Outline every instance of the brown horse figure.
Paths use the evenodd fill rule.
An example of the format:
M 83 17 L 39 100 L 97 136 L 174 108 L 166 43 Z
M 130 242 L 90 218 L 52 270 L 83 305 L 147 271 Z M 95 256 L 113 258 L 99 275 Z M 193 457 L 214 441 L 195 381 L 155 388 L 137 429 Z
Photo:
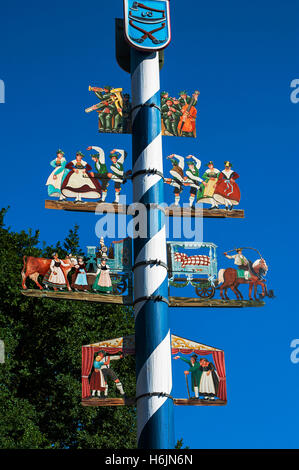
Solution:
M 220 295 L 222 299 L 230 300 L 227 294 L 227 289 L 230 287 L 235 294 L 238 300 L 243 300 L 243 296 L 238 288 L 240 284 L 249 284 L 249 299 L 252 300 L 252 290 L 254 286 L 254 297 L 257 301 L 257 287 L 258 285 L 262 287 L 262 292 L 261 297 L 265 297 L 267 293 L 266 286 L 266 282 L 263 278 L 267 273 L 268 267 L 264 259 L 260 258 L 262 259 L 257 259 L 254 263 L 250 263 L 250 279 L 239 278 L 237 273 L 237 269 L 232 268 L 224 269 L 219 270 L 218 277 L 218 282 L 219 284 L 217 288 L 220 288 Z M 222 294 L 224 289 L 224 295 Z

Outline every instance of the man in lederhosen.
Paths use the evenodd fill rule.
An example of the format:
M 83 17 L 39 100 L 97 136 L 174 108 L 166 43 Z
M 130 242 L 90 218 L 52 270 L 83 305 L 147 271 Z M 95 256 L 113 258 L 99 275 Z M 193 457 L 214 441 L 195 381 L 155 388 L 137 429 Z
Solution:
M 115 198 L 114 203 L 119 203 L 119 194 L 121 190 L 121 186 L 124 181 L 124 170 L 123 165 L 127 154 L 124 150 L 114 149 L 110 152 L 109 156 L 111 160 L 110 171 L 107 176 L 114 182 L 115 194 Z
M 107 380 L 109 376 L 114 382 L 117 389 L 122 396 L 126 395 L 125 394 L 122 384 L 119 379 L 115 372 L 110 367 L 110 361 L 113 360 L 118 360 L 124 357 L 122 356 L 124 355 L 105 355 L 105 351 L 100 351 L 98 354 L 99 360 L 101 363 L 100 370 L 103 376 L 105 385 L 104 396 L 105 397 L 109 396 L 108 395 L 108 385 Z
M 175 206 L 179 206 L 180 199 L 180 195 L 183 189 L 184 183 L 184 177 L 183 173 L 184 167 L 184 157 L 174 154 L 172 154 L 167 157 L 171 162 L 173 166 L 171 170 L 170 171 L 172 178 L 166 178 L 165 181 L 167 183 L 174 187 L 174 192 L 175 200 L 174 204 Z
M 203 180 L 199 177 L 199 170 L 201 166 L 201 161 L 192 155 L 188 155 L 190 156 L 185 157 L 190 160 L 187 162 L 188 168 L 188 170 L 186 170 L 186 176 L 187 178 L 185 182 L 190 186 L 190 194 L 189 201 L 190 207 L 192 207 L 195 199 L 195 197 L 200 186 L 200 184 Z
M 178 136 L 178 125 L 180 118 L 182 115 L 179 104 L 178 100 L 172 100 L 174 99 L 167 98 L 165 103 L 161 106 L 161 114 L 165 128 L 166 131 L 171 135 Z M 178 104 L 174 104 L 174 101 L 176 103 Z
M 109 86 L 105 86 L 102 91 L 95 91 L 95 94 L 105 106 L 102 109 L 98 111 L 99 117 L 99 132 L 112 132 L 112 120 L 114 113 L 114 107 L 111 99 L 114 94 L 110 92 L 112 88 Z
M 88 149 L 86 150 L 95 150 L 98 154 L 91 155 L 92 160 L 95 162 L 96 174 L 95 172 L 94 177 L 100 179 L 102 188 L 102 195 L 100 201 L 100 202 L 104 202 L 106 198 L 110 179 L 108 177 L 108 170 L 105 161 L 105 155 L 104 151 L 100 147 L 94 146 L 90 146 L 86 148 Z

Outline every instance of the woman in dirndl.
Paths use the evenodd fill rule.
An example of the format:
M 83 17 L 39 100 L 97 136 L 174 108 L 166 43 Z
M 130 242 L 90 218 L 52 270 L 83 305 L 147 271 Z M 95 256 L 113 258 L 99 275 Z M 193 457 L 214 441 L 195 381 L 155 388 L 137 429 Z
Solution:
M 44 277 L 43 282 L 46 288 L 51 287 L 55 290 L 59 289 L 63 291 L 63 288 L 67 287 L 66 279 L 63 271 L 60 266 L 66 267 L 70 266 L 61 260 L 60 260 L 57 253 L 53 253 L 52 256 L 53 258 L 50 264 L 50 267 L 48 271 Z
M 201 203 L 212 204 L 209 208 L 210 210 L 218 208 L 218 203 L 214 198 L 214 194 L 220 172 L 217 168 L 214 167 L 214 163 L 210 160 L 207 164 L 208 168 L 205 172 L 202 177 L 204 181 L 203 181 L 199 187 L 197 197 L 197 202 Z
M 224 205 L 226 210 L 232 210 L 234 206 L 238 205 L 240 201 L 241 196 L 239 187 L 235 180 L 239 178 L 239 174 L 232 170 L 232 163 L 228 161 L 224 161 L 225 168 L 221 172 L 218 178 L 214 194 L 214 198 L 217 202 L 217 204 Z
M 207 400 L 214 400 L 218 393 L 219 379 L 214 364 L 203 358 L 200 361 L 202 372 L 199 388 L 199 395 L 203 396 Z
M 103 294 L 108 294 L 112 293 L 112 283 L 109 271 L 110 271 L 109 267 L 106 263 L 107 255 L 103 253 L 100 266 L 96 274 L 96 278 L 92 287 L 93 291 L 99 292 Z
M 95 355 L 93 365 L 93 370 L 90 379 L 90 383 L 91 395 L 92 397 L 96 396 L 100 397 L 101 391 L 105 391 L 106 385 L 104 377 L 102 372 L 101 367 L 106 364 L 103 359 L 105 354 L 106 354 L 105 351 L 99 351 L 95 353 Z
M 61 193 L 66 197 L 75 197 L 75 203 L 82 202 L 82 197 L 89 199 L 97 199 L 101 197 L 102 190 L 99 181 L 94 177 L 94 173 L 91 171 L 92 167 L 85 161 L 83 161 L 84 154 L 80 151 L 76 153 L 76 158 L 67 164 L 66 168 L 70 171 L 64 179 L 61 189 Z
M 60 149 L 56 153 L 56 158 L 49 163 L 54 169 L 49 176 L 46 183 L 48 187 L 48 195 L 51 197 L 59 197 L 59 200 L 67 199 L 61 194 L 61 187 L 64 180 L 69 171 L 69 170 L 65 168 L 67 163 L 64 156 L 64 152 Z
M 75 275 L 73 286 L 75 290 L 84 291 L 86 292 L 88 289 L 88 282 L 87 277 L 86 266 L 82 257 L 78 257 L 78 264 L 74 266 L 76 270 Z

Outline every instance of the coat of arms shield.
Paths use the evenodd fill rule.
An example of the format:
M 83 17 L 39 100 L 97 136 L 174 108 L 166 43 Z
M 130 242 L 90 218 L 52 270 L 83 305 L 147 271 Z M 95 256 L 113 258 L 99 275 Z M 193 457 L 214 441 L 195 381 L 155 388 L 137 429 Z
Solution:
M 170 21 L 169 0 L 145 0 L 141 2 L 130 0 L 124 0 L 125 35 L 126 39 L 130 45 L 140 50 L 149 51 L 157 51 L 165 48 L 169 43 L 171 39 Z

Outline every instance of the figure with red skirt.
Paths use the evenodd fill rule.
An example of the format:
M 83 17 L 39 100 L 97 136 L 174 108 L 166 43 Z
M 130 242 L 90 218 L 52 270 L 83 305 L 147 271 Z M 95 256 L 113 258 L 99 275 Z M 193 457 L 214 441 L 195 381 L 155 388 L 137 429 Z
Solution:
M 90 378 L 90 382 L 91 396 L 94 397 L 96 396 L 96 393 L 99 398 L 101 394 L 101 391 L 105 392 L 106 388 L 106 385 L 105 380 L 103 374 L 101 370 L 102 366 L 110 364 L 109 363 L 107 358 L 106 363 L 105 361 L 105 351 L 98 351 L 95 355 L 93 365 L 93 370 Z
M 94 174 L 92 171 L 92 167 L 85 161 L 83 159 L 84 156 L 82 152 L 76 152 L 76 158 L 67 164 L 66 167 L 70 171 L 65 178 L 62 185 L 61 192 L 65 197 L 75 197 L 75 202 L 82 202 L 81 198 L 83 197 L 89 199 L 97 199 L 101 198 L 101 194 L 102 190 L 98 179 L 94 178 Z
M 228 161 L 224 161 L 225 169 L 220 172 L 215 189 L 214 195 L 214 199 L 221 205 L 225 205 L 225 210 L 232 210 L 234 206 L 239 204 L 241 195 L 239 187 L 235 180 L 239 178 L 239 176 L 236 172 L 232 170 L 232 163 Z

